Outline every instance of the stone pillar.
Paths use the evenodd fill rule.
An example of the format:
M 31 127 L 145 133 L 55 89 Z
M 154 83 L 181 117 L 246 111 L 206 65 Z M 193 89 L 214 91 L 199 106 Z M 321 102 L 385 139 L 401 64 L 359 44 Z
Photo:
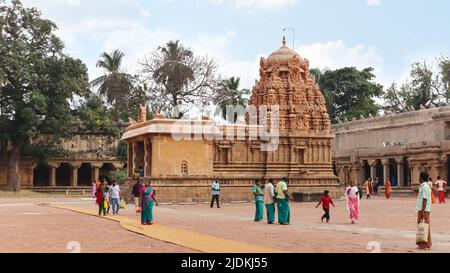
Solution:
M 360 183 L 364 183 L 367 178 L 366 176 L 365 178 L 365 163 L 364 161 L 360 161 L 359 164 L 359 179 Z
M 134 170 L 134 152 L 134 148 L 133 150 L 134 143 L 128 143 L 128 161 L 127 166 L 128 172 L 127 170 L 128 176 L 128 178 L 131 178 L 133 174 Z
M 360 174 L 359 172 L 360 170 L 359 165 L 353 165 L 351 169 L 351 176 L 350 180 L 354 182 L 355 182 L 356 185 L 358 185 L 362 182 L 359 181 Z
M 389 159 L 383 159 L 381 160 L 383 167 L 383 177 L 384 181 L 383 181 L 384 183 L 388 180 L 390 179 L 389 172 Z
M 151 175 L 151 142 L 149 139 L 145 139 L 144 142 L 144 177 L 150 177 Z
M 102 162 L 94 162 L 96 163 L 91 163 L 92 177 L 92 181 L 97 181 L 99 178 L 99 172 L 100 168 L 104 167 Z
M 397 176 L 398 186 L 401 187 L 405 186 L 404 177 L 404 173 L 403 158 L 401 157 L 402 158 L 397 158 L 395 159 L 397 164 Z
M 411 186 L 414 188 L 418 187 L 420 183 L 419 177 L 420 173 L 420 164 L 416 163 L 412 163 L 411 166 L 412 171 L 411 172 Z
M 440 157 L 441 169 L 440 167 L 441 172 L 439 174 L 442 178 L 444 181 L 448 181 L 448 156 L 446 155 L 444 155 Z
M 70 163 L 72 173 L 71 174 L 71 186 L 74 187 L 78 186 L 78 170 L 81 166 L 81 163 L 77 162 L 72 162 L 74 163 Z
M 372 180 L 374 180 L 376 176 L 376 167 L 377 161 L 375 160 L 371 160 L 369 161 L 370 171 L 370 178 L 371 176 Z
M 50 167 L 50 185 L 51 187 L 55 187 L 56 185 L 56 170 L 60 165 L 60 163 L 52 162 L 47 165 Z

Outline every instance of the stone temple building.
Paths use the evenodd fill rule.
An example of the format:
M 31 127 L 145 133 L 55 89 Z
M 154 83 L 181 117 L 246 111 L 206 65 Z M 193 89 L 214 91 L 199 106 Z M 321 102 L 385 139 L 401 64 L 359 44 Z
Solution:
M 113 138 L 99 134 L 87 133 L 78 133 L 71 138 L 63 141 L 62 146 L 64 152 L 60 155 L 53 158 L 49 158 L 47 163 L 40 164 L 32 160 L 22 159 L 19 163 L 19 177 L 22 188 L 38 191 L 59 191 L 59 190 L 88 188 L 94 180 L 108 176 L 112 171 L 123 168 L 122 162 L 115 157 L 116 150 L 118 139 Z M 7 162 L 0 161 L 0 189 L 4 189 L 7 187 L 8 167 Z
M 221 184 L 221 200 L 234 201 L 252 200 L 251 186 L 256 178 L 265 181 L 271 178 L 278 180 L 282 177 L 288 178 L 291 192 L 317 193 L 327 189 L 335 196 L 340 195 L 340 186 L 333 172 L 331 156 L 331 145 L 334 135 L 331 131 L 331 124 L 320 88 L 309 74 L 309 62 L 287 47 L 283 38 L 283 45 L 266 59 L 261 57 L 260 66 L 260 80 L 255 83 L 250 101 L 245 124 L 222 125 L 216 123 L 206 117 L 199 120 L 176 120 L 168 119 L 156 114 L 152 120 L 146 121 L 143 107 L 138 122 L 130 124 L 122 138 L 128 142 L 129 149 L 128 174 L 129 178 L 143 167 L 145 179 L 150 179 L 158 191 L 159 199 L 172 202 L 185 201 L 197 202 L 210 200 L 212 179 L 217 179 Z M 265 136 L 252 137 L 252 132 L 265 131 L 264 123 L 270 128 Z M 263 115 L 261 111 L 267 105 L 267 115 Z M 251 109 L 259 115 L 250 115 Z
M 449 162 L 450 148 L 450 107 L 444 107 L 405 112 L 397 114 L 388 114 L 384 116 L 351 121 L 336 125 L 332 127 L 336 137 L 333 142 L 332 155 L 336 172 L 341 182 L 346 183 L 352 180 L 362 184 L 367 177 L 377 177 L 385 182 L 388 178 L 394 186 L 416 190 L 419 183 L 419 177 L 420 171 L 428 171 L 434 181 L 438 175 L 448 180 L 450 166 Z

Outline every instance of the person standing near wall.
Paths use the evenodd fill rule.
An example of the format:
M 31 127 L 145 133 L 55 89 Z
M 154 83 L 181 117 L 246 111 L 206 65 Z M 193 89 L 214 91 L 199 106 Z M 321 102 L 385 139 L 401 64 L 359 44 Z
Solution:
M 110 196 L 113 215 L 115 215 L 119 213 L 120 205 L 120 189 L 119 185 L 117 185 L 115 180 L 113 180 L 112 185 L 110 188 Z
M 136 215 L 139 216 L 140 214 L 140 207 L 141 207 L 139 202 L 141 193 L 141 188 L 144 186 L 140 183 L 140 179 L 138 178 L 136 182 L 133 186 L 132 192 L 135 206 Z
M 417 215 L 417 223 L 419 224 L 423 222 L 430 225 L 431 200 L 431 190 L 427 182 L 429 176 L 427 172 L 420 172 L 420 183 L 418 196 L 416 205 Z M 432 245 L 431 235 L 431 231 L 430 226 L 428 226 L 428 237 L 426 242 L 416 242 L 419 249 L 430 249 Z
M 289 195 L 288 190 L 288 182 L 287 180 L 284 176 L 277 184 L 275 190 L 277 202 L 278 216 L 278 220 L 279 224 L 284 225 L 289 225 L 290 223 L 290 210 L 289 201 L 294 199 Z
M 444 203 L 445 203 L 445 190 L 447 183 L 446 181 L 442 180 L 442 179 L 439 175 L 435 184 L 437 187 L 439 199 L 439 204 Z
M 211 187 L 212 191 L 212 198 L 210 206 L 212 209 L 215 200 L 217 204 L 217 208 L 220 208 L 219 202 L 220 189 L 220 185 L 218 181 L 216 180 L 214 180 Z
M 275 220 L 275 195 L 274 190 L 273 179 L 270 179 L 266 185 L 265 184 L 264 193 L 264 203 L 266 208 L 268 225 L 269 224 L 273 224 Z
M 255 180 L 255 183 L 252 189 L 252 192 L 254 196 L 255 205 L 256 209 L 255 213 L 255 217 L 254 221 L 257 222 L 261 221 L 263 220 L 264 208 L 264 198 L 263 191 L 260 186 L 260 182 L 259 180 Z

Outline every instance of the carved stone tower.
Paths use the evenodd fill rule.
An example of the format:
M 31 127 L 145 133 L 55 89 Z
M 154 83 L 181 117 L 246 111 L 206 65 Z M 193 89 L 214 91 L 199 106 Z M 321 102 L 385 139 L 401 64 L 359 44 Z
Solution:
M 309 74 L 309 61 L 300 57 L 301 56 L 286 46 L 285 36 L 283 36 L 282 47 L 277 50 L 266 59 L 261 58 L 260 63 L 260 80 L 256 81 L 249 104 L 258 107 L 267 105 L 269 114 L 271 106 L 279 105 L 279 126 L 281 130 L 298 131 L 312 131 L 329 133 L 331 129 L 331 124 L 325 104 L 325 100 L 320 90 L 319 86 Z

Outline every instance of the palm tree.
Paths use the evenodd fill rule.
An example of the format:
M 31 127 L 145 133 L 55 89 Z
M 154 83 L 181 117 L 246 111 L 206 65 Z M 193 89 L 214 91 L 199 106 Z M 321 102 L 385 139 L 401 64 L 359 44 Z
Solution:
M 132 83 L 133 78 L 130 74 L 124 73 L 121 69 L 121 65 L 125 54 L 118 50 L 114 50 L 111 55 L 105 52 L 101 55 L 99 60 L 96 65 L 97 67 L 102 68 L 105 72 L 105 74 L 92 81 L 91 84 L 94 87 L 98 87 L 99 94 L 106 98 L 106 100 L 110 105 L 115 104 L 123 102 L 124 98 L 131 93 L 133 88 Z
M 164 85 L 166 89 L 171 96 L 172 106 L 176 106 L 180 103 L 179 100 L 183 94 L 182 90 L 190 81 L 194 80 L 194 70 L 189 66 L 188 62 L 193 56 L 193 52 L 190 50 L 182 46 L 178 40 L 176 41 L 169 41 L 165 47 L 159 47 L 158 49 L 162 54 L 162 64 L 157 67 L 153 73 L 153 77 L 156 83 Z
M 248 100 L 247 98 L 244 98 L 244 95 L 250 95 L 250 89 L 239 89 L 240 82 L 240 78 L 231 77 L 231 78 L 222 81 L 218 90 L 213 100 L 214 104 L 217 105 L 216 113 L 220 113 L 225 120 L 227 117 L 227 106 L 241 106 L 246 107 Z M 234 112 L 234 122 L 236 122 L 238 113 Z

